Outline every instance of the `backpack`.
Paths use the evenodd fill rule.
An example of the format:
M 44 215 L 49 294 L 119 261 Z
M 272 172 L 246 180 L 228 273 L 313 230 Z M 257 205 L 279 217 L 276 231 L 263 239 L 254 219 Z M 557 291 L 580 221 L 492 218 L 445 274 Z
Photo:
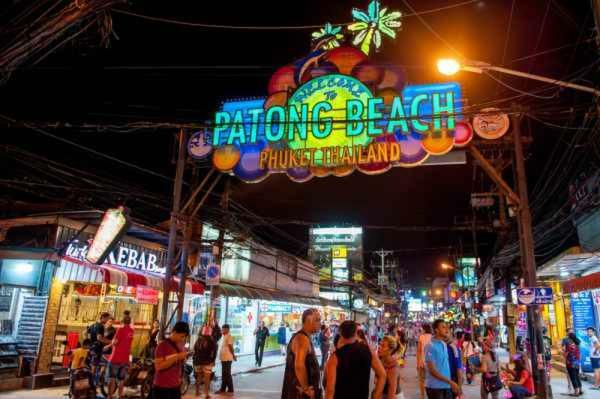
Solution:
M 216 344 L 212 338 L 208 336 L 200 336 L 197 340 L 194 346 L 193 363 L 195 365 L 204 365 L 211 364 L 215 361 L 216 357 L 216 353 L 217 349 Z

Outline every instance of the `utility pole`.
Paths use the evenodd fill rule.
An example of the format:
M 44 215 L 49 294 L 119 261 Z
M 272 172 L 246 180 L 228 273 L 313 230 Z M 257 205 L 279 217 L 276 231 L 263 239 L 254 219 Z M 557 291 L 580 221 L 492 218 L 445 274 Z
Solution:
M 225 181 L 225 185 L 221 200 L 221 207 L 225 213 L 225 225 L 220 229 L 216 245 L 213 248 L 213 253 L 215 257 L 215 264 L 219 265 L 220 274 L 222 271 L 222 266 L 224 247 L 225 236 L 226 230 L 229 226 L 229 216 L 228 212 L 229 206 L 231 183 L 231 181 L 228 177 Z M 207 322 L 211 323 L 213 319 L 216 320 L 215 310 L 213 306 L 214 301 L 217 299 L 215 286 L 211 286 L 209 309 L 207 317 Z
M 536 287 L 537 279 L 531 211 L 529 206 L 526 171 L 520 128 L 521 117 L 519 108 L 513 105 L 515 113 L 512 119 L 515 156 L 515 169 L 517 180 L 517 187 L 520 204 L 518 209 L 519 231 L 521 238 L 522 262 L 525 285 L 529 287 Z M 531 363 L 536 382 L 536 391 L 538 398 L 552 398 L 551 390 L 548 386 L 546 371 L 544 367 L 542 326 L 538 306 L 527 306 L 528 327 L 531 346 Z
M 170 217 L 170 225 L 167 256 L 166 269 L 163 284 L 163 299 L 161 312 L 160 335 L 164 340 L 168 321 L 168 312 L 170 296 L 170 288 L 173 272 L 175 265 L 175 255 L 177 242 L 177 226 L 179 222 L 179 214 L 185 164 L 186 154 L 186 147 L 185 132 L 182 128 L 179 133 L 178 142 L 178 155 L 176 167 L 176 173 L 173 191 L 173 200 L 172 209 Z
M 375 254 L 379 256 L 381 260 L 380 267 L 381 268 L 378 280 L 378 284 L 382 289 L 385 284 L 385 275 L 386 277 L 385 271 L 386 267 L 385 262 L 385 258 L 389 255 L 391 255 L 394 253 L 391 251 L 386 251 L 382 249 L 378 251 L 375 251 Z M 395 265 L 386 266 L 390 268 L 395 268 Z

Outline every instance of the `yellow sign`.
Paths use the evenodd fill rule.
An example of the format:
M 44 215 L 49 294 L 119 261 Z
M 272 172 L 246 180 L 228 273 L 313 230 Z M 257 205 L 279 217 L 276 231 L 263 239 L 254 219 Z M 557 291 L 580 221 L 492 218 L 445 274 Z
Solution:
M 332 257 L 335 258 L 347 258 L 347 248 L 344 246 L 335 246 L 333 247 L 332 248 Z

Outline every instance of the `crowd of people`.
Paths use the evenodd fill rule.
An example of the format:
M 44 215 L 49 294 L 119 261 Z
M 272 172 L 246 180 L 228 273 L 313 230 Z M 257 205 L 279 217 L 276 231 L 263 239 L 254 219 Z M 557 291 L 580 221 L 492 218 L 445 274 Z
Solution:
M 501 365 L 497 351 L 497 336 L 489 325 L 481 332 L 450 325 L 439 318 L 432 323 L 415 323 L 378 327 L 347 320 L 338 325 L 323 324 L 318 309 L 308 309 L 302 315 L 302 327 L 293 334 L 283 322 L 276 333 L 282 356 L 286 357 L 281 399 L 374 399 L 403 397 L 401 373 L 408 355 L 415 355 L 420 399 L 454 399 L 462 397 L 463 386 L 480 382 L 480 399 L 497 399 L 503 387 L 515 399 L 522 399 L 535 395 L 531 364 L 526 354 L 521 352 L 511 358 L 512 367 Z M 202 385 L 205 398 L 210 398 L 216 360 L 221 362 L 221 385 L 216 394 L 233 394 L 234 388 L 231 370 L 233 362 L 237 361 L 234 340 L 226 323 L 221 327 L 214 321 L 204 325 L 200 330 L 192 351 L 185 348 L 191 331 L 186 322 L 175 323 L 167 339 L 158 341 L 159 325 L 156 321 L 148 334 L 148 344 L 142 353 L 154 361 L 154 374 L 150 398 L 180 399 L 183 367 L 191 355 L 196 379 L 196 396 L 200 396 Z M 102 313 L 98 321 L 88 328 L 86 337 L 80 346 L 72 352 L 71 369 L 75 371 L 89 367 L 96 382 L 101 374 L 108 382 L 108 398 L 112 399 L 115 393 L 121 399 L 130 363 L 133 334 L 130 312 L 124 311 L 117 329 L 110 314 Z M 561 344 L 573 397 L 583 395 L 580 377 L 581 358 L 580 339 L 570 329 Z M 593 327 L 588 332 L 592 350 L 591 357 L 596 379 L 594 389 L 600 389 L 600 342 Z M 255 331 L 255 366 L 261 367 L 266 341 L 270 334 L 269 329 L 261 322 Z

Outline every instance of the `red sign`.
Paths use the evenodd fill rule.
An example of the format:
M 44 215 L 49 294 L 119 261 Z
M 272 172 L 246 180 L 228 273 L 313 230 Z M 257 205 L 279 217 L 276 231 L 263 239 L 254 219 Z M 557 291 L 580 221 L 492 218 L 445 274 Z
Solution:
M 153 288 L 145 286 L 137 286 L 136 293 L 136 298 L 138 303 L 143 303 L 156 305 L 158 302 L 158 297 L 159 291 Z

